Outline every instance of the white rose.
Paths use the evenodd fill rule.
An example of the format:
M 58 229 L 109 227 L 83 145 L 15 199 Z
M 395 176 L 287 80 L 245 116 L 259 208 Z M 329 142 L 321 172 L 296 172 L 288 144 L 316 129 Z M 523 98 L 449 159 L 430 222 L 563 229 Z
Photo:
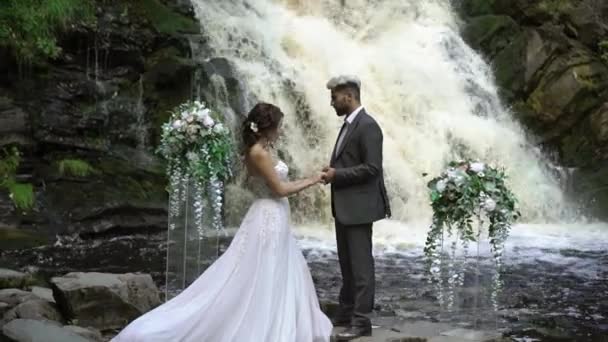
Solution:
M 444 191 L 447 185 L 447 181 L 443 179 L 436 183 L 436 190 L 441 193 Z
M 205 108 L 206 109 L 199 110 L 196 114 L 199 120 L 201 120 L 205 118 L 210 116 L 210 110 Z
M 447 171 L 447 175 L 449 179 L 454 179 L 457 175 L 457 171 L 454 169 L 452 168 Z
M 183 126 L 183 122 L 180 120 L 176 120 L 175 122 L 174 120 L 172 127 L 175 129 L 179 129 Z
M 191 123 L 195 121 L 195 116 L 193 115 L 189 115 L 188 117 L 187 115 L 186 122 Z
M 464 182 L 465 181 L 465 177 L 459 174 L 460 175 L 457 175 L 454 181 L 457 186 L 461 186 Z
M 210 128 L 215 124 L 214 120 L 209 116 L 207 116 L 203 118 L 202 122 L 205 127 Z
M 470 164 L 470 169 L 474 172 L 479 173 L 485 170 L 485 166 L 484 164 L 479 162 L 475 162 Z
M 484 209 L 489 212 L 493 211 L 496 207 L 496 203 L 492 198 L 488 198 L 484 201 L 483 205 Z
M 214 126 L 213 131 L 216 133 L 222 133 L 224 132 L 224 128 L 222 124 L 220 123 L 218 123 L 218 124 Z

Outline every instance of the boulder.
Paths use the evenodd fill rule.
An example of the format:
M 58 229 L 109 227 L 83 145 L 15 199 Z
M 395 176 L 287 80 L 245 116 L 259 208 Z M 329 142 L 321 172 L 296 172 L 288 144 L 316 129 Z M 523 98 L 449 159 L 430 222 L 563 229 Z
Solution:
M 112 274 L 91 272 L 93 273 L 70 273 L 62 277 L 56 277 L 51 280 L 53 286 L 54 296 L 61 310 L 69 320 L 76 320 L 79 325 L 93 327 L 101 330 L 119 328 L 123 327 L 132 320 L 160 304 L 160 297 L 159 292 L 150 275 L 144 274 Z
M 81 336 L 68 329 L 67 329 L 56 323 L 47 321 L 42 321 L 27 319 L 16 319 L 3 326 L 2 333 L 9 341 L 22 342 L 87 342 L 96 341 Z

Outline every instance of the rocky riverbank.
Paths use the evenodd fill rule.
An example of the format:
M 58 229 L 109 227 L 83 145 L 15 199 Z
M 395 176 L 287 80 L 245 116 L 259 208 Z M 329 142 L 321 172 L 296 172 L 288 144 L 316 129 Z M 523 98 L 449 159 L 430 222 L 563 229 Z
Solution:
M 377 253 L 377 322 L 389 328 L 400 324 L 439 323 L 455 328 L 498 332 L 505 337 L 520 338 L 536 338 L 542 341 L 601 341 L 608 333 L 608 255 L 605 251 L 588 251 L 540 248 L 534 251 L 522 251 L 527 254 L 542 253 L 547 258 L 507 259 L 503 274 L 504 290 L 498 301 L 498 311 L 493 310 L 487 299 L 487 285 L 494 268 L 484 258 L 479 265 L 479 270 L 471 269 L 466 273 L 464 286 L 454 310 L 448 311 L 438 306 L 435 288 L 428 280 L 423 257 L 414 253 Z M 121 274 L 135 272 L 150 274 L 161 299 L 164 295 L 165 273 L 165 235 L 155 234 L 71 243 L 61 246 L 52 246 L 1 252 L 1 266 L 32 273 L 28 286 L 35 284 L 52 287 L 53 277 L 72 272 L 105 272 Z M 305 249 L 319 296 L 326 311 L 331 314 L 340 284 L 336 252 L 323 248 Z M 573 265 L 584 264 L 585 271 L 573 272 Z M 104 326 L 105 334 L 112 334 L 113 328 Z M 225 240 L 220 246 L 220 254 L 229 242 Z M 134 317 L 142 310 L 131 312 Z

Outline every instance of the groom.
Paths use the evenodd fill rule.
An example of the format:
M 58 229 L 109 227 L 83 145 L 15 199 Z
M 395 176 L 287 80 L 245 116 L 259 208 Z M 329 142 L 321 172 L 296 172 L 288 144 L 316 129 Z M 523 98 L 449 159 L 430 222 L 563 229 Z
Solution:
M 332 322 L 335 326 L 349 326 L 347 330 L 337 335 L 338 339 L 347 340 L 363 336 L 371 336 L 371 316 L 374 304 L 374 289 L 375 285 L 374 262 L 372 254 L 372 226 L 373 222 L 390 216 L 390 208 L 384 182 L 382 161 L 383 137 L 381 129 L 375 120 L 365 111 L 360 101 L 360 80 L 352 76 L 340 76 L 331 79 L 327 84 L 327 88 L 331 90 L 331 104 L 338 116 L 344 117 L 344 121 L 331 157 L 330 166 L 324 168 L 323 180 L 327 183 L 331 183 L 332 211 L 335 221 L 338 254 L 343 282 L 339 297 L 340 307 L 338 313 Z

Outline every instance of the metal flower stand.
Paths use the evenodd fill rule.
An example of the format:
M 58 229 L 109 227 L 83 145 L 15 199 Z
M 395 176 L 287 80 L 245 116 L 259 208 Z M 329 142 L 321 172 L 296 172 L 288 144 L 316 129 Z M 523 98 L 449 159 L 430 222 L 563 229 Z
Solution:
M 198 278 L 204 271 L 218 256 L 217 236 L 222 230 L 221 214 L 223 183 L 213 178 L 205 183 L 198 182 L 181 172 L 174 172 L 170 176 L 169 210 L 167 240 L 165 297 L 167 301 L 176 296 Z

